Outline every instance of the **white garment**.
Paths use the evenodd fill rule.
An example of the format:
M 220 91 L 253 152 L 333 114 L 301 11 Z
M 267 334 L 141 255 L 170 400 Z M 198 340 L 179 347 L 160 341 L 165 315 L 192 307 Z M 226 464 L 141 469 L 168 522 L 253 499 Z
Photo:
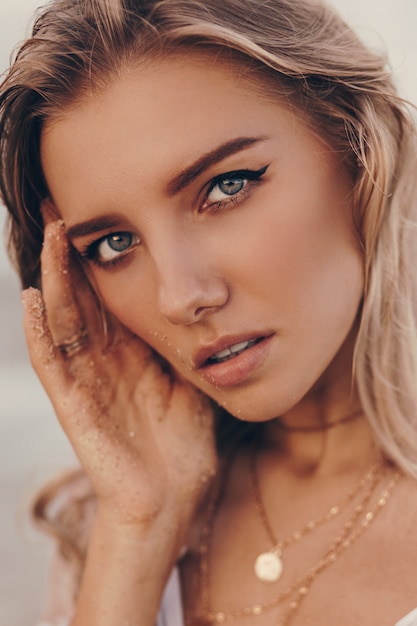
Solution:
M 180 581 L 178 568 L 175 567 L 168 581 L 163 595 L 161 607 L 158 616 L 156 626 L 184 626 L 184 621 L 181 597 Z
M 417 608 L 410 613 L 399 621 L 395 626 L 417 626 Z

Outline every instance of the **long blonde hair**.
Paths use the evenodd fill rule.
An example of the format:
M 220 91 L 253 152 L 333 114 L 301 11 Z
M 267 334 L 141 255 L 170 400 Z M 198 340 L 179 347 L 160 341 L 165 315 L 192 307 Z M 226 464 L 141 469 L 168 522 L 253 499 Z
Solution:
M 354 360 L 354 374 L 363 408 L 383 453 L 408 474 L 417 478 L 417 281 L 415 276 L 417 241 L 416 137 L 412 118 L 405 103 L 398 97 L 383 57 L 369 51 L 333 10 L 318 0 L 110 0 L 54 0 L 38 15 L 31 38 L 22 46 L 0 89 L 0 190 L 10 214 L 10 250 L 25 286 L 38 284 L 40 251 L 44 235 L 39 206 L 48 193 L 40 162 L 39 143 L 44 122 L 90 92 L 104 89 L 124 65 L 186 49 L 224 54 L 249 70 L 254 82 L 276 84 L 277 94 L 285 90 L 286 97 L 307 115 L 312 125 L 336 148 L 353 180 L 354 222 L 363 251 L 366 282 L 361 319 Z

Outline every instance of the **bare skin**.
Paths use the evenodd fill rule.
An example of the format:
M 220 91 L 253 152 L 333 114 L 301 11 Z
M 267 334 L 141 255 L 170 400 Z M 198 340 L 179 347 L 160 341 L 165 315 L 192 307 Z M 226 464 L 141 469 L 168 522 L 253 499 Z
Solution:
M 401 479 L 386 507 L 369 528 L 344 554 L 315 579 L 310 592 L 297 611 L 291 625 L 326 626 L 330 624 L 350 625 L 391 626 L 416 607 L 415 559 L 410 557 L 417 549 L 414 527 L 417 514 L 415 485 L 412 480 Z M 270 546 L 266 534 L 255 511 L 254 502 L 248 487 L 247 462 L 242 456 L 236 462 L 225 497 L 217 517 L 211 555 L 212 571 L 210 590 L 212 608 L 217 611 L 229 611 L 267 602 L 288 588 L 324 555 L 352 511 L 341 516 L 317 529 L 309 536 L 284 551 L 284 575 L 278 583 L 267 584 L 258 582 L 253 573 L 253 564 L 256 556 Z M 298 480 L 285 467 L 279 466 L 276 453 L 274 462 L 266 455 L 265 464 L 260 464 L 263 495 L 269 518 L 279 537 L 284 538 L 340 501 L 359 479 L 363 466 L 357 473 L 351 470 L 331 476 L 312 475 Z M 198 612 L 199 592 L 195 580 L 195 569 L 198 563 L 198 538 L 181 567 L 185 608 Z M 278 625 L 288 610 L 291 599 L 255 618 L 236 618 L 231 623 L 244 626 L 250 623 L 262 626 Z M 382 484 L 377 491 L 377 497 L 381 494 Z
M 50 319 L 47 324 L 41 295 L 33 290 L 25 293 L 26 333 L 33 364 L 55 405 L 56 412 L 94 486 L 100 506 L 91 538 L 88 561 L 73 626 L 120 624 L 121 615 L 128 624 L 152 624 L 168 574 L 186 543 L 190 549 L 181 564 L 185 608 L 198 612 L 197 559 L 202 518 L 195 518 L 197 504 L 216 465 L 211 429 L 211 411 L 200 394 L 184 381 L 174 381 L 161 370 L 144 344 L 126 330 L 115 346 L 104 351 L 94 296 L 79 269 L 70 268 L 77 284 L 77 303 L 68 290 L 67 243 L 62 225 L 56 222 L 48 225 L 43 256 L 43 292 Z M 329 621 L 345 626 L 391 624 L 415 606 L 414 563 L 407 556 L 417 548 L 413 526 L 417 515 L 414 483 L 405 480 L 394 496 L 391 511 L 359 543 L 315 583 L 314 592 L 297 615 L 298 623 L 328 626 Z M 269 515 L 284 536 L 294 531 L 294 520 L 310 520 L 340 500 L 340 493 L 347 493 L 376 456 L 366 424 L 360 420 L 325 433 L 276 435 L 273 422 L 266 432 L 267 441 L 259 450 L 261 478 Z M 242 598 L 253 598 L 259 603 L 275 596 L 277 591 L 256 582 L 251 574 L 254 555 L 266 548 L 248 489 L 247 458 L 245 450 L 237 456 L 217 522 L 212 558 L 216 574 L 211 590 L 213 607 L 225 610 L 242 606 Z M 287 582 L 305 570 L 306 562 L 314 563 L 340 529 L 340 519 L 302 543 L 302 549 L 291 548 Z M 81 323 L 89 329 L 89 347 L 70 358 L 62 356 L 54 345 L 75 334 Z M 381 578 L 380 545 L 389 542 L 391 537 L 404 537 L 395 543 L 396 556 L 392 565 L 383 563 L 385 575 Z M 257 618 L 257 625 L 270 624 L 270 614 Z M 286 606 L 271 614 L 277 619 Z M 366 562 L 366 569 L 358 568 L 358 562 Z M 373 592 L 369 593 L 369 581 L 373 581 Z M 329 596 L 337 598 L 337 602 L 329 602 Z
M 189 551 L 180 564 L 185 609 L 199 613 L 198 548 L 206 508 L 201 506 L 217 466 L 213 437 L 213 417 L 206 395 L 244 420 L 265 423 L 258 453 L 260 480 L 269 515 L 283 537 L 337 503 L 379 458 L 370 429 L 362 417 L 318 433 L 283 433 L 280 423 L 290 427 L 322 426 L 361 409 L 352 380 L 352 359 L 363 288 L 362 257 L 351 219 L 351 183 L 332 150 L 292 109 L 253 93 L 226 67 L 200 59 L 175 59 L 128 71 L 100 96 L 91 96 L 45 128 L 42 146 L 43 165 L 51 195 L 42 258 L 42 296 L 32 289 L 24 295 L 26 333 L 32 361 L 97 495 L 98 511 L 73 626 L 153 625 L 165 583 L 185 544 Z M 390 626 L 415 606 L 413 567 L 406 555 L 417 547 L 411 532 L 417 513 L 414 504 L 405 523 L 403 513 L 416 491 L 411 481 L 402 480 L 387 509 L 347 554 L 320 576 L 293 624 Z M 237 452 L 216 521 L 213 543 L 212 604 L 221 610 L 266 600 L 280 591 L 255 581 L 252 572 L 253 555 L 266 548 L 248 484 L 247 449 Z M 291 548 L 284 582 L 289 584 L 325 551 L 345 520 L 342 516 Z M 231 337 L 230 345 L 255 337 L 260 343 L 230 361 L 210 363 L 210 376 L 194 354 L 222 353 L 221 337 Z M 105 347 L 95 296 L 90 283 L 121 326 L 114 345 Z M 235 141 L 235 149 L 199 171 L 194 162 L 227 142 Z M 383 585 L 380 573 L 390 552 L 377 549 L 395 535 L 397 556 Z M 89 342 L 73 355 L 64 355 L 57 346 L 78 336 L 84 326 Z M 234 177 L 239 189 L 234 200 L 219 188 L 220 174 L 251 171 Z M 193 161 L 195 166 L 188 186 L 173 191 L 172 176 Z M 84 253 L 93 238 L 94 254 L 121 256 L 117 264 L 101 263 Z M 363 593 L 365 572 L 360 560 L 385 593 Z M 259 626 L 278 620 L 285 608 L 256 619 Z M 70 255 L 81 255 L 91 283 Z M 160 366 L 153 349 L 171 364 L 169 374 Z M 122 242 L 127 232 L 128 245 L 120 253 L 109 245 Z M 235 139 L 250 136 L 250 141 L 238 149 Z M 358 607 L 354 618 L 348 607 Z
M 198 502 L 216 468 L 211 409 L 206 399 L 187 382 L 162 371 L 146 345 L 127 330 L 119 330 L 116 346 L 104 349 L 96 299 L 81 271 L 69 263 L 69 249 L 62 223 L 54 222 L 47 225 L 42 260 L 42 295 L 35 290 L 25 291 L 23 300 L 26 312 L 25 331 L 33 365 L 53 402 L 59 419 L 92 483 L 98 502 L 97 521 L 89 551 L 100 554 L 87 569 L 85 576 L 87 591 L 90 575 L 95 592 L 98 575 L 103 579 L 103 572 L 112 572 L 108 585 L 115 591 L 115 579 L 121 582 L 120 602 L 108 604 L 109 590 L 105 580 L 101 586 L 102 600 L 97 594 L 92 613 L 80 603 L 80 617 L 73 624 L 115 624 L 122 614 L 128 624 L 151 623 L 167 576 L 186 541 L 186 535 Z M 88 345 L 72 357 L 62 355 L 56 345 L 79 334 L 80 325 L 88 329 Z M 136 565 L 130 595 L 128 581 L 121 571 L 115 576 L 118 562 L 124 569 L 131 560 Z M 136 601 L 134 590 L 140 583 L 148 600 L 146 606 Z M 70 274 L 77 285 L 77 300 L 73 293 Z M 142 571 L 136 566 L 139 561 L 145 564 Z M 131 608 L 128 600 L 130 596 L 135 599 Z

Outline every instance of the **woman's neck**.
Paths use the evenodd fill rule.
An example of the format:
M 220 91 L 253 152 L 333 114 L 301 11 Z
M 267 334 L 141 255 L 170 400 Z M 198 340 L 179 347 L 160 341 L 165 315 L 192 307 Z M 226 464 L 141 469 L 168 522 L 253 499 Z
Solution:
M 352 466 L 365 468 L 378 457 L 371 429 L 361 409 L 357 400 L 353 401 L 351 397 L 339 402 L 321 402 L 317 398 L 307 398 L 282 416 L 264 425 L 262 444 L 266 451 L 276 449 L 278 459 L 291 472 L 302 475 L 314 473 L 331 474 L 346 470 Z

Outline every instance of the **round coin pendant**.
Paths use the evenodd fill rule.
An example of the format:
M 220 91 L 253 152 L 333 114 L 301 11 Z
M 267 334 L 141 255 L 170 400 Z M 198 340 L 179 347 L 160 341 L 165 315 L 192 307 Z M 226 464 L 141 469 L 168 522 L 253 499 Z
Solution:
M 279 554 L 275 552 L 266 552 L 259 555 L 256 560 L 254 566 L 255 575 L 260 580 L 264 582 L 275 582 L 279 580 L 282 574 L 283 568 L 283 564 Z

